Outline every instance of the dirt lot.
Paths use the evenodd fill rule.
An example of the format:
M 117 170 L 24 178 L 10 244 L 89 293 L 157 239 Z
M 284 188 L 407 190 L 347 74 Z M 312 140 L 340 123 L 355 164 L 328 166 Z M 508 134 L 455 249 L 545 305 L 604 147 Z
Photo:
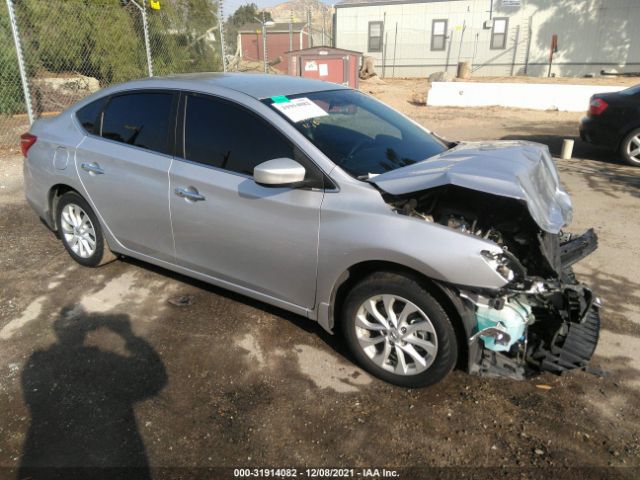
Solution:
M 569 478 L 636 478 L 640 477 L 640 259 L 638 212 L 640 205 L 640 170 L 618 164 L 610 155 L 578 142 L 575 159 L 558 163 L 563 181 L 574 198 L 574 232 L 594 225 L 600 236 L 600 249 L 578 266 L 577 272 L 605 301 L 602 336 L 593 364 L 609 372 L 605 378 L 578 371 L 560 378 L 547 374 L 528 382 L 475 378 L 457 370 L 442 383 L 429 389 L 406 390 L 377 381 L 353 366 L 341 342 L 306 320 L 251 300 L 127 259 L 93 271 L 76 265 L 25 203 L 22 191 L 21 157 L 0 157 L 0 468 L 0 477 L 14 478 L 21 459 L 72 452 L 99 465 L 151 464 L 156 479 L 167 475 L 163 467 L 299 467 L 320 466 L 461 467 L 437 473 L 469 478 L 485 473 L 494 478 L 559 477 L 563 471 Z M 429 108 L 408 103 L 416 82 L 372 86 L 379 96 L 443 136 L 462 139 L 526 139 L 547 142 L 556 153 L 562 138 L 575 136 L 579 114 L 491 109 Z M 111 327 L 91 330 L 82 346 L 82 336 L 55 336 L 62 308 L 82 305 L 82 319 Z M 179 307 L 168 301 L 188 294 L 193 304 Z M 61 425 L 73 425 L 74 438 L 60 436 Z M 434 471 L 424 472 L 402 478 L 436 478 Z M 207 470 L 198 470 L 197 477 L 214 476 Z M 581 471 L 556 467 L 586 467 Z M 618 467 L 602 471 L 594 467 Z

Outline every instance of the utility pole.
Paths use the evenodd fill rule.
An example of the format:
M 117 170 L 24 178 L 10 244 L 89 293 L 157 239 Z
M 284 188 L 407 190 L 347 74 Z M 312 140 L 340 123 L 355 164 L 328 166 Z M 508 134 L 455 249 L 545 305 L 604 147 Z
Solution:
M 262 34 L 263 52 L 264 72 L 268 74 L 268 61 L 267 44 L 267 40 L 266 36 L 267 28 L 276 24 L 272 21 L 266 21 L 265 11 L 263 9 L 262 14 L 262 18 L 254 17 L 256 21 L 262 25 Z
M 313 47 L 313 40 L 311 24 L 311 18 L 312 20 L 311 11 L 310 7 L 307 11 L 307 23 L 308 29 L 309 47 Z

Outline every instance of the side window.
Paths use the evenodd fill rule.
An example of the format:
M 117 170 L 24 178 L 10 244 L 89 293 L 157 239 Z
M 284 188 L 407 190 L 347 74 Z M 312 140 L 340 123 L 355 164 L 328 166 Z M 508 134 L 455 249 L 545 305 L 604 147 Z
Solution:
M 276 130 L 261 119 L 242 108 L 225 101 L 202 96 L 187 96 L 184 133 L 184 157 L 188 160 L 252 176 L 254 167 L 265 161 L 277 158 L 295 158 L 293 145 Z
M 383 33 L 383 22 L 380 21 L 368 22 L 368 52 L 381 52 L 383 43 L 382 41 Z
M 81 125 L 88 133 L 95 134 L 99 134 L 99 115 L 107 101 L 108 97 L 104 97 L 94 101 L 83 107 L 76 112 L 76 116 Z
M 441 51 L 445 50 L 446 42 L 447 20 L 433 20 L 432 24 L 431 47 L 431 51 Z
M 173 94 L 169 93 L 143 92 L 145 93 L 128 93 L 112 97 L 107 106 L 103 116 L 101 136 L 108 139 L 170 155 L 169 131 Z
M 508 18 L 494 18 L 491 36 L 491 49 L 505 49 L 506 45 L 506 39 L 508 27 Z

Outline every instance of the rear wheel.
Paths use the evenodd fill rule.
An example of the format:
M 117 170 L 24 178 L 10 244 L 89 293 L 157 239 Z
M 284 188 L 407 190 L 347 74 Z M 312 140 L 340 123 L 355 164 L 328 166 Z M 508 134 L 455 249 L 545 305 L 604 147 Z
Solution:
M 395 273 L 378 272 L 371 275 L 355 286 L 348 294 L 344 303 L 342 322 L 343 333 L 347 343 L 356 360 L 364 369 L 387 382 L 406 387 L 419 387 L 433 384 L 443 379 L 455 366 L 457 358 L 457 344 L 454 329 L 443 308 L 415 278 Z
M 633 166 L 640 166 L 640 129 L 636 129 L 629 133 L 622 142 L 620 148 L 620 153 L 625 161 L 627 163 Z
M 59 236 L 65 248 L 74 260 L 84 266 L 93 267 L 100 266 L 116 259 L 115 255 L 108 249 L 102 233 L 101 227 L 95 214 L 87 202 L 77 192 L 67 192 L 59 199 L 58 206 L 57 223 Z

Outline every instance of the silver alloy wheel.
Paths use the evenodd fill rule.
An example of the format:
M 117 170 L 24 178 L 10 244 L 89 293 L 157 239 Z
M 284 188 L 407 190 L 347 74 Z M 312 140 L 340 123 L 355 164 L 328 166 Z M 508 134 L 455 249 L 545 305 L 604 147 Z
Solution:
M 640 133 L 631 138 L 627 145 L 626 151 L 628 156 L 631 160 L 635 162 L 640 163 Z
M 77 204 L 69 203 L 63 209 L 61 215 L 61 227 L 65 242 L 74 253 L 82 258 L 89 258 L 96 252 L 96 235 L 94 227 L 88 214 Z
M 433 363 L 437 354 L 438 346 L 437 336 L 433 325 L 426 314 L 415 304 L 397 295 L 385 294 L 371 297 L 360 306 L 356 314 L 356 337 L 365 354 L 381 368 L 399 375 L 415 375 L 427 370 Z

